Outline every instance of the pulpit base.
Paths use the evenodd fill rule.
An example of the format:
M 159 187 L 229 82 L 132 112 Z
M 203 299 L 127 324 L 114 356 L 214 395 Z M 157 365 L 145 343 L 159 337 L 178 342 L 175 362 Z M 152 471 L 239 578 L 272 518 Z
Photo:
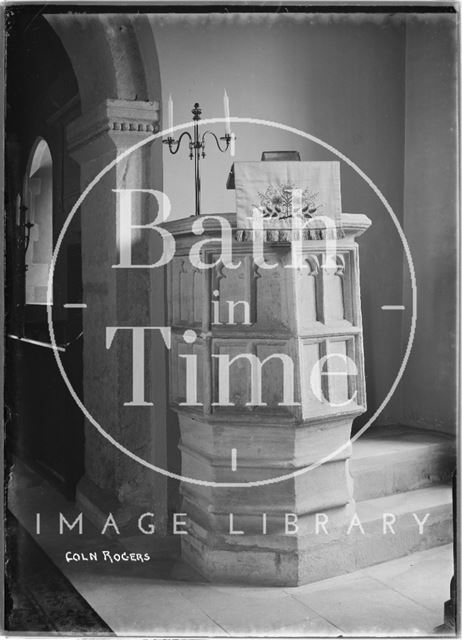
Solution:
M 182 535 L 182 557 L 206 578 L 215 583 L 239 583 L 245 585 L 276 586 L 287 587 L 311 583 L 352 572 L 366 567 L 450 542 L 452 538 L 452 519 L 450 499 L 439 505 L 412 504 L 412 494 L 421 492 L 409 492 L 409 505 L 403 510 L 403 494 L 385 498 L 390 503 L 385 505 L 383 511 L 375 500 L 349 504 L 342 509 L 326 510 L 324 514 L 329 517 L 328 533 L 313 534 L 314 514 L 300 517 L 298 522 L 302 535 L 252 535 L 235 535 L 217 536 L 193 522 L 189 526 L 187 535 Z M 396 518 L 393 527 L 394 533 L 386 529 L 384 521 L 393 511 Z M 419 533 L 416 518 L 423 521 L 428 513 L 423 533 Z M 236 530 L 246 528 L 236 520 L 234 524 Z M 312 532 L 303 534 L 307 530 Z

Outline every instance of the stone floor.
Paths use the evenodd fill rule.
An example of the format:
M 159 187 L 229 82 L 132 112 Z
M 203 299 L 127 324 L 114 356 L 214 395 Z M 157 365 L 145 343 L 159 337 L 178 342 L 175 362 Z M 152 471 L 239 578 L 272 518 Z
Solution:
M 64 558 L 66 550 L 89 552 L 98 549 L 120 550 L 120 541 L 109 541 L 85 523 L 84 535 L 59 535 L 55 527 L 47 527 L 46 522 L 61 511 L 70 518 L 74 507 L 42 480 L 20 473 L 18 469 L 9 498 L 11 511 L 99 616 L 117 635 L 230 636 L 314 637 L 433 635 L 434 628 L 443 622 L 443 604 L 449 597 L 449 585 L 453 570 L 451 544 L 420 552 L 346 575 L 299 587 L 288 588 L 212 585 L 180 561 L 152 560 L 141 565 L 124 566 L 105 563 L 67 563 Z M 43 525 L 41 535 L 34 534 L 35 512 L 41 512 Z

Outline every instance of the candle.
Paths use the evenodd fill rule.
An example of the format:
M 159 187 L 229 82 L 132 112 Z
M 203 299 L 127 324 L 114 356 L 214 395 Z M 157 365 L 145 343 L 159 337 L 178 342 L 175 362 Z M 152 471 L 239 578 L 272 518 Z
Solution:
M 229 100 L 226 90 L 224 92 L 223 104 L 224 102 L 224 113 L 226 121 L 225 124 L 225 129 L 227 134 L 230 134 L 231 132 L 230 120 L 229 119 L 230 117 Z
M 172 129 L 173 127 L 173 102 L 171 94 L 169 94 L 168 103 L 168 129 Z
M 233 158 L 235 154 L 235 134 L 233 133 L 231 133 L 230 149 L 230 153 Z

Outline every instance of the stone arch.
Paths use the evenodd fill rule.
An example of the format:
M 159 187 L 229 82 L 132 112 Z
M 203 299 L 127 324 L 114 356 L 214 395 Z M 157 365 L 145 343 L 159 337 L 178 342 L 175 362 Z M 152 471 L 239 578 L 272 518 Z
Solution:
M 50 146 L 44 137 L 38 136 L 34 142 L 30 151 L 25 174 L 32 175 L 36 172 L 40 165 L 52 163 L 52 156 Z
M 147 17 L 142 15 L 134 16 L 123 14 L 102 14 L 77 13 L 75 14 L 48 14 L 46 18 L 59 37 L 71 61 L 78 83 L 83 112 L 104 100 L 113 99 L 144 101 L 160 100 L 160 77 L 157 53 L 154 41 Z
M 115 439 L 162 467 L 166 467 L 167 445 L 166 410 L 166 372 L 156 384 L 153 393 L 153 407 L 141 412 L 136 408 L 125 409 L 127 379 L 124 374 L 130 366 L 130 351 L 119 342 L 111 352 L 104 349 L 104 329 L 131 312 L 137 314 L 135 324 L 159 326 L 164 325 L 165 306 L 158 301 L 164 299 L 164 272 L 152 269 L 143 283 L 129 270 L 114 277 L 112 265 L 117 263 L 116 222 L 117 199 L 113 189 L 149 187 L 162 190 L 162 143 L 145 146 L 116 165 L 86 197 L 78 212 L 81 224 L 83 300 L 86 305 L 83 353 L 83 402 L 91 414 L 111 425 Z M 53 14 L 44 14 L 64 46 L 77 80 L 81 108 L 80 115 L 66 127 L 67 151 L 80 167 L 81 190 L 119 154 L 158 129 L 161 92 L 159 66 L 155 42 L 147 16 L 103 13 Z M 103 526 L 108 504 L 112 504 L 115 517 L 136 524 L 137 514 L 148 505 L 156 504 L 156 533 L 165 534 L 167 530 L 167 484 L 165 478 L 149 472 L 106 442 L 92 425 L 87 425 L 85 435 L 85 473 L 76 490 L 77 502 L 96 524 Z M 166 355 L 160 343 L 150 356 L 158 367 L 166 367 Z M 155 241 L 143 244 L 140 263 L 152 262 Z M 148 378 L 146 388 L 153 388 Z
M 48 271 L 51 260 L 53 244 L 53 164 L 51 149 L 44 137 L 38 137 L 35 141 L 30 152 L 24 177 L 23 198 L 26 208 L 26 221 L 32 226 L 27 228 L 29 240 L 25 255 L 25 261 L 28 266 L 25 276 L 25 304 L 45 304 L 48 278 Z

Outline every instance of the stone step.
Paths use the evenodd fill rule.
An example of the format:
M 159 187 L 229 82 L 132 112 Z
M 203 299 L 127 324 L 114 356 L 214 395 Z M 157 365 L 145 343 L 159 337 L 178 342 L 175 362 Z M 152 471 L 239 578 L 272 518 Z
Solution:
M 405 556 L 411 553 L 450 543 L 453 537 L 452 518 L 452 489 L 450 485 L 440 484 L 421 489 L 364 501 L 355 504 L 356 521 L 361 523 L 362 530 L 357 526 L 352 527 L 350 533 L 343 531 L 340 535 L 336 534 L 332 535 L 330 540 L 319 537 L 318 546 L 313 539 L 306 539 L 306 562 L 302 562 L 302 570 L 298 583 L 315 582 L 322 579 L 348 573 L 380 563 Z M 389 527 L 384 530 L 384 517 L 391 521 L 391 517 L 383 514 L 393 514 L 392 531 Z M 422 523 L 422 532 L 419 531 L 418 520 Z
M 380 530 L 382 534 L 372 545 L 370 558 L 368 558 L 362 543 L 356 555 L 357 559 L 361 559 L 357 566 L 361 565 L 366 566 L 406 555 L 417 550 L 422 550 L 442 545 L 452 541 L 453 534 L 452 523 L 452 487 L 448 484 L 437 484 L 425 488 L 372 499 L 356 503 L 356 511 L 365 529 Z M 389 530 L 384 534 L 384 514 L 394 514 L 397 523 L 393 525 L 394 533 Z M 419 532 L 418 520 L 422 522 L 428 513 L 429 515 L 423 526 L 423 533 Z
M 341 523 L 329 509 L 321 514 L 328 518 L 324 528 L 316 529 L 315 517 L 312 513 L 298 518 L 298 536 L 284 535 L 273 536 L 249 535 L 241 517 L 240 522 L 246 535 L 234 536 L 225 534 L 214 538 L 214 545 L 204 545 L 206 531 L 193 521 L 188 535 L 182 538 L 183 558 L 188 562 L 194 562 L 198 571 L 214 581 L 279 586 L 292 586 L 310 583 L 348 573 L 416 552 L 451 543 L 453 534 L 452 517 L 452 490 L 450 485 L 440 484 L 421 489 L 368 500 L 350 505 L 344 513 Z
M 455 440 L 450 436 L 426 430 L 397 426 L 373 427 L 353 443 L 350 465 L 350 472 L 354 482 L 354 498 L 358 502 L 418 489 L 430 486 L 435 483 L 449 482 L 455 465 Z

